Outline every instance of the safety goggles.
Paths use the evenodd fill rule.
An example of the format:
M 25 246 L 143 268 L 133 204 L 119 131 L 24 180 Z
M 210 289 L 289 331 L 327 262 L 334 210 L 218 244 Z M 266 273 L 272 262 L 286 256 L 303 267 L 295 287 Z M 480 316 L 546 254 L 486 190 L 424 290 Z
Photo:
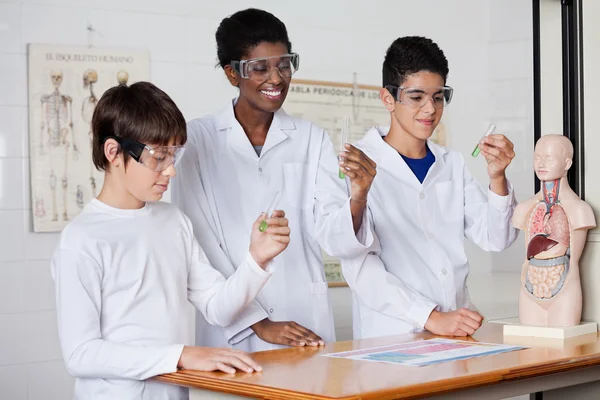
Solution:
M 159 146 L 151 147 L 145 144 L 116 136 L 110 136 L 104 140 L 111 139 L 111 138 L 117 141 L 123 150 L 127 152 L 134 160 L 149 169 L 156 172 L 161 172 L 165 170 L 171 165 L 176 165 L 181 159 L 185 150 L 184 146 Z
M 441 109 L 447 106 L 451 102 L 453 94 L 453 88 L 448 86 L 428 87 L 404 87 L 400 86 L 386 85 L 385 87 L 390 93 L 399 103 L 412 108 L 422 108 L 430 100 L 436 109 Z
M 274 70 L 277 70 L 282 78 L 289 78 L 299 69 L 299 55 L 295 53 L 261 58 L 256 58 L 247 60 L 233 61 L 229 64 L 242 78 L 251 79 L 258 82 L 264 82 L 269 78 Z

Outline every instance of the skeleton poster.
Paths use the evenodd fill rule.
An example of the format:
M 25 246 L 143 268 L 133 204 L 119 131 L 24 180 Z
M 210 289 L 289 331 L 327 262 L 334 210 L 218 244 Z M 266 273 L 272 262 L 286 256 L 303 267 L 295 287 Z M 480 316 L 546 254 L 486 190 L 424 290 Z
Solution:
M 128 84 L 149 80 L 150 71 L 149 53 L 145 51 L 77 46 L 32 45 L 28 45 L 28 88 L 31 188 L 33 228 L 35 232 L 52 232 L 59 231 L 82 210 L 85 205 L 100 192 L 103 181 L 103 173 L 96 170 L 92 163 L 91 144 L 91 121 L 95 106 L 106 89 L 121 84 Z

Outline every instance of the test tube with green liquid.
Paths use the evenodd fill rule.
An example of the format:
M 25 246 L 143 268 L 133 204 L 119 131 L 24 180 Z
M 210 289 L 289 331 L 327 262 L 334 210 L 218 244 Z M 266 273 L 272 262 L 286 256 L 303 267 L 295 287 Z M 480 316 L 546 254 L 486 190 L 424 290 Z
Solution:
M 484 139 L 482 138 L 477 144 L 475 148 L 472 153 L 472 157 L 477 157 L 480 153 L 479 143 Z M 492 134 L 495 130 L 496 126 L 492 124 L 491 124 L 488 129 L 484 137 L 486 137 Z
M 274 212 L 277 205 L 278 195 L 279 197 L 279 191 L 277 191 L 273 197 L 266 211 L 266 215 L 265 220 L 262 221 L 259 226 L 259 231 L 264 233 L 268 227 L 267 220 L 272 214 Z
M 346 151 L 345 150 L 344 145 L 346 144 L 348 136 L 349 126 L 349 119 L 346 115 L 342 117 L 342 122 L 340 144 L 340 152 Z M 340 166 L 339 173 L 339 178 L 341 179 L 345 179 L 345 175 L 342 168 Z

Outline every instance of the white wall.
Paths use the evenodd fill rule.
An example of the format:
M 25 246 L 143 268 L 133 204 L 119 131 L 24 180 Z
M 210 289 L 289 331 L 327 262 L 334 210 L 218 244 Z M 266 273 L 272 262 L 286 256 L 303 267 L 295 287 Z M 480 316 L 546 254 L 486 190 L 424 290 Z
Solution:
M 516 156 L 506 172 L 513 186 L 519 202 L 531 197 L 534 193 L 533 150 L 534 143 L 533 96 L 533 34 L 531 1 L 514 0 L 504 1 L 492 1 L 490 28 L 490 94 L 492 119 L 497 122 L 498 130 L 505 133 L 514 143 Z M 519 275 L 525 256 L 525 243 L 522 234 L 506 252 L 492 254 L 492 271 Z
M 583 17 L 583 47 L 584 69 L 584 140 L 585 150 L 585 199 L 596 212 L 596 223 L 600 226 L 600 187 L 596 173 L 598 167 L 595 159 L 600 141 L 598 137 L 598 126 L 595 112 L 600 109 L 600 99 L 593 94 L 600 89 L 600 76 L 597 69 L 600 64 L 600 28 L 596 22 L 600 17 L 600 1 L 584 0 L 582 5 Z M 580 265 L 584 300 L 583 309 L 583 320 L 600 322 L 600 293 L 598 286 L 600 279 L 600 270 L 598 266 L 600 262 L 600 228 L 596 228 L 588 233 L 588 242 Z
M 561 2 L 554 0 L 540 0 L 540 65 L 541 97 L 540 101 L 541 105 L 541 134 L 563 134 L 563 98 L 562 61 L 562 24 L 561 17 L 562 9 Z
M 188 119 L 218 110 L 235 93 L 215 67 L 214 31 L 221 18 L 249 5 L 244 1 L 213 2 L 194 0 L 34 0 L 0 1 L 0 399 L 70 399 L 73 383 L 65 373 L 57 341 L 53 287 L 48 264 L 58 234 L 31 234 L 27 116 L 26 43 L 87 45 L 87 23 L 94 27 L 93 44 L 97 46 L 141 47 L 151 50 L 151 75 L 154 82 L 172 96 Z M 295 52 L 302 54 L 302 65 L 297 78 L 350 81 L 356 71 L 360 83 L 379 85 L 381 65 L 386 48 L 396 37 L 404 35 L 426 35 L 438 42 L 449 58 L 451 70 L 448 83 L 456 89 L 455 97 L 445 116 L 449 129 L 450 145 L 463 153 L 473 174 L 482 181 L 487 177 L 482 159 L 472 159 L 469 154 L 491 120 L 511 136 L 520 155 L 508 174 L 518 191 L 526 192 L 532 182 L 527 175 L 526 150 L 532 134 L 529 85 L 531 81 L 530 16 L 529 1 L 474 0 L 370 1 L 306 1 L 302 3 L 262 0 L 251 4 L 271 11 L 287 24 Z M 470 280 L 474 300 L 487 299 L 486 290 L 491 270 L 512 270 L 514 261 L 503 265 L 501 256 L 491 256 L 473 248 L 468 249 L 473 268 L 484 275 L 480 280 L 475 272 Z M 347 289 L 335 289 L 334 296 L 339 337 L 347 338 L 350 331 L 349 297 Z M 495 292 L 501 295 L 507 292 L 497 285 Z
M 521 201 L 532 196 L 534 191 L 533 154 L 533 45 L 532 6 L 531 1 L 515 0 L 492 0 L 489 7 L 488 22 L 489 32 L 487 46 L 488 70 L 488 90 L 486 94 L 489 102 L 489 118 L 497 127 L 497 133 L 503 133 L 514 143 L 516 156 L 506 172 L 515 190 L 517 201 Z M 525 258 L 525 243 L 521 233 L 515 243 L 508 249 L 500 253 L 481 254 L 468 242 L 467 246 L 471 268 L 468 284 L 472 300 L 486 318 L 495 319 L 518 315 L 518 299 L 521 266 Z M 477 161 L 469 166 L 476 177 L 483 182 L 487 181 L 485 169 Z M 471 149 L 462 149 L 463 154 Z

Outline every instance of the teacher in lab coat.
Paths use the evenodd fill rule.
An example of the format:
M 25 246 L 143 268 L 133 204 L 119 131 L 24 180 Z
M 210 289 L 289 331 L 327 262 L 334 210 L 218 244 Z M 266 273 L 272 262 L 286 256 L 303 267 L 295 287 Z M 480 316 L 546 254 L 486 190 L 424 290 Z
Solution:
M 474 333 L 481 325 L 483 318 L 471 302 L 467 288 L 469 266 L 464 246 L 465 236 L 485 251 L 500 251 L 508 247 L 517 237 L 517 230 L 512 227 L 511 219 L 516 203 L 512 188 L 506 177 L 505 171 L 514 156 L 513 144 L 504 135 L 496 134 L 488 136 L 478 143 L 483 159 L 478 160 L 489 174 L 489 186 L 484 189 L 470 174 L 460 153 L 434 143 L 430 139 L 442 116 L 445 106 L 451 101 L 453 89 L 445 83 L 449 72 L 447 59 L 441 49 L 429 39 L 420 37 L 402 37 L 393 42 L 387 52 L 383 65 L 383 87 L 380 92 L 381 103 L 390 112 L 390 127 L 374 127 L 356 145 L 378 164 L 378 173 L 368 194 L 370 219 L 375 231 L 375 243 L 363 256 L 342 260 L 343 274 L 353 292 L 353 323 L 354 339 L 404 333 L 424 329 L 440 335 L 466 336 Z
M 218 60 L 229 82 L 239 89 L 239 96 L 226 104 L 222 112 L 188 122 L 188 143 L 175 181 L 173 200 L 192 221 L 195 235 L 212 265 L 226 276 L 230 276 L 247 252 L 250 236 L 245 227 L 268 208 L 274 198 L 278 211 L 272 217 L 288 217 L 292 239 L 286 251 L 274 260 L 276 270 L 257 298 L 232 325 L 224 329 L 208 325 L 201 315 L 197 315 L 196 343 L 203 346 L 231 346 L 246 351 L 259 351 L 285 346 L 316 346 L 335 341 L 334 324 L 320 247 L 332 256 L 355 257 L 373 244 L 373 238 L 366 212 L 366 197 L 376 171 L 375 163 L 349 144 L 344 158 L 339 164 L 330 139 L 324 130 L 308 121 L 292 117 L 281 109 L 287 94 L 292 74 L 299 68 L 299 56 L 293 53 L 285 25 L 269 12 L 249 8 L 225 18 L 217 29 L 216 36 Z M 350 181 L 350 195 L 346 181 L 338 178 L 339 168 L 343 168 Z

